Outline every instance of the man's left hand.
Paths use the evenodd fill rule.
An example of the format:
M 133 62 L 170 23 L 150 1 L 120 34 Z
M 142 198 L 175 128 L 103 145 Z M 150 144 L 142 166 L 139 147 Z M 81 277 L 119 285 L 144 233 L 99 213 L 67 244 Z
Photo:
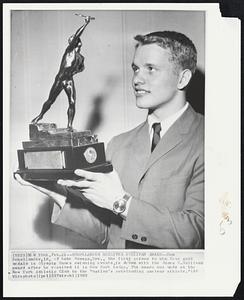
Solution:
M 114 170 L 111 172 L 106 174 L 93 172 L 77 169 L 74 173 L 82 178 L 79 180 L 63 180 L 59 179 L 57 183 L 64 186 L 77 188 L 81 190 L 85 197 L 97 206 L 108 209 L 112 211 L 113 209 L 113 204 L 115 200 L 122 197 L 125 193 L 123 188 L 119 177 L 116 171 Z

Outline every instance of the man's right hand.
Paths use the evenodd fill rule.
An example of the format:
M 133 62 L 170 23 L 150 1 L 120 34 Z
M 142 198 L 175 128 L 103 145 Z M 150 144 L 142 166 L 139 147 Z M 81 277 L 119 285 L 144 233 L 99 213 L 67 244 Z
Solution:
M 14 177 L 18 183 L 19 182 L 21 185 L 25 186 L 29 186 L 35 189 L 53 199 L 61 208 L 64 206 L 66 199 L 66 189 L 60 189 L 60 185 L 59 185 L 55 183 L 53 184 L 51 190 L 50 188 L 49 190 L 50 186 L 47 182 L 46 187 L 45 184 L 40 185 L 34 184 L 30 182 L 24 180 L 19 174 L 15 174 Z

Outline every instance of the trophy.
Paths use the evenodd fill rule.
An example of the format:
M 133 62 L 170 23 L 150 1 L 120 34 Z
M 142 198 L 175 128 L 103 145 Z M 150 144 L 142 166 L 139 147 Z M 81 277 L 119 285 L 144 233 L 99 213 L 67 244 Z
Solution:
M 83 169 L 96 172 L 101 172 L 106 173 L 112 171 L 112 165 L 106 161 L 104 147 L 104 143 L 98 142 L 97 136 L 93 134 L 89 130 L 78 132 L 72 126 L 75 113 L 76 94 L 73 76 L 78 73 L 84 71 L 84 58 L 80 52 L 82 44 L 80 37 L 82 33 L 91 20 L 95 19 L 94 17 L 75 14 L 85 18 L 85 23 L 69 38 L 67 48 L 66 48 L 61 61 L 60 67 L 50 91 L 48 98 L 43 105 L 40 114 L 32 120 L 29 126 L 29 136 L 30 140 L 23 142 L 23 149 L 17 151 L 18 156 L 19 168 L 16 173 L 21 175 L 24 180 L 31 181 L 55 181 L 58 179 L 74 179 L 80 178 L 73 173 L 75 169 Z M 67 96 L 69 104 L 67 113 L 68 117 L 68 121 L 67 128 L 57 128 L 56 123 L 38 123 L 54 102 L 63 89 Z

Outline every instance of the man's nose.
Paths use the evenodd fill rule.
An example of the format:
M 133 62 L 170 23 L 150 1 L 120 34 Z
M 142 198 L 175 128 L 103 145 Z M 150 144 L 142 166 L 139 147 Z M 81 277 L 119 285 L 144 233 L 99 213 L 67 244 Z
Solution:
M 138 71 L 137 73 L 134 73 L 133 80 L 134 85 L 142 84 L 145 83 L 145 77 L 143 75 L 142 71 Z

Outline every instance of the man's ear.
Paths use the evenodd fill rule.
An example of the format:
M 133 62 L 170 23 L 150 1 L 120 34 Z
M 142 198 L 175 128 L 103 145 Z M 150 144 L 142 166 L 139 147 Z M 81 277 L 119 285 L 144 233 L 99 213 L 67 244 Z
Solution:
M 181 71 L 179 75 L 179 79 L 178 82 L 177 87 L 179 90 L 183 90 L 189 83 L 192 77 L 192 72 L 188 69 L 184 69 L 186 70 Z

